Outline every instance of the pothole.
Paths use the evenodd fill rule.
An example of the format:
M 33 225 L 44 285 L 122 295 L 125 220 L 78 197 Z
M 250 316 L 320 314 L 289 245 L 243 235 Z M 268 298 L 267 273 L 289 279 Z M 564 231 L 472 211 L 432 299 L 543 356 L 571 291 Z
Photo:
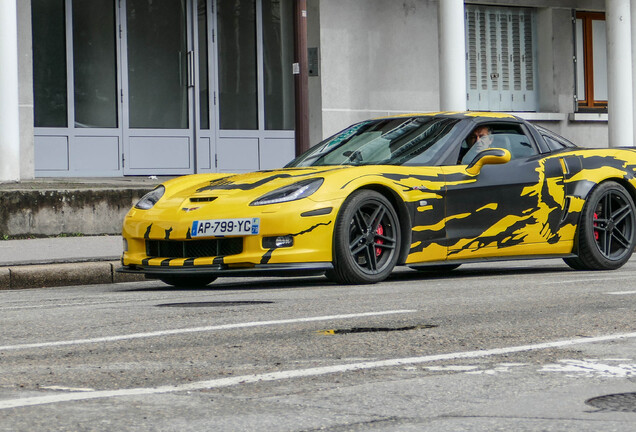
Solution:
M 215 302 L 196 302 L 174 303 L 159 304 L 158 307 L 188 307 L 192 308 L 197 307 L 222 307 L 241 306 L 252 305 L 267 304 L 271 304 L 275 302 L 269 301 L 217 301 Z
M 332 329 L 320 330 L 316 332 L 318 333 L 328 335 L 344 334 L 361 333 L 391 332 L 408 331 L 432 328 L 434 328 L 438 325 L 424 324 L 419 325 L 400 327 L 356 327 L 345 329 Z
M 636 413 L 636 393 L 624 393 L 620 394 L 614 394 L 596 397 L 585 401 L 586 404 L 604 411 L 627 412 L 631 412 Z

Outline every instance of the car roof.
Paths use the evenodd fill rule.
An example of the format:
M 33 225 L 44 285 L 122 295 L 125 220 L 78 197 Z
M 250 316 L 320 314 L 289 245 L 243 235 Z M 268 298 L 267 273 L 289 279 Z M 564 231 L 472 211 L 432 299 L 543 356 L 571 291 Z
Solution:
M 500 120 L 504 119 L 509 120 L 514 120 L 523 122 L 523 119 L 508 113 L 498 112 L 463 111 L 443 111 L 441 112 L 433 112 L 411 113 L 402 114 L 380 117 L 375 119 L 407 118 L 410 117 L 442 117 L 462 119 L 472 119 L 477 121 Z

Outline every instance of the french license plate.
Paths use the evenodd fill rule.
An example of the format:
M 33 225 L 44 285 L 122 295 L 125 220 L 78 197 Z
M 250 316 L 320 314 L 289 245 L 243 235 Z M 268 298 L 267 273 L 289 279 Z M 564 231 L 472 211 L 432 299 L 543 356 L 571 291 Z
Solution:
M 191 231 L 191 237 L 229 236 L 232 235 L 255 235 L 259 233 L 260 222 L 260 218 L 241 218 L 237 219 L 223 219 L 209 220 L 193 221 Z

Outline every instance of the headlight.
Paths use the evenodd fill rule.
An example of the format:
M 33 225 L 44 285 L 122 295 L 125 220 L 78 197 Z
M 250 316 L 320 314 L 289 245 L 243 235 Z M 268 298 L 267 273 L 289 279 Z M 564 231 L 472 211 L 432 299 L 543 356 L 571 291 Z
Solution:
M 314 178 L 305 180 L 277 189 L 262 196 L 250 204 L 252 206 L 258 206 L 292 201 L 301 199 L 309 196 L 318 190 L 324 180 L 323 178 Z
M 135 208 L 146 210 L 152 208 L 165 193 L 165 187 L 160 185 L 150 192 L 145 195 L 135 204 Z

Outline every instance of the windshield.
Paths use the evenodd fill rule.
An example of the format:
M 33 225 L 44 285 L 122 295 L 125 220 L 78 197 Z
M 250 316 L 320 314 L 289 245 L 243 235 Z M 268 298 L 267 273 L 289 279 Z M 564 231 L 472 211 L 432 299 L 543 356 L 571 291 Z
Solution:
M 291 162 L 286 166 L 291 167 L 337 165 L 359 165 L 380 164 L 401 165 L 405 164 L 414 165 L 426 165 L 431 163 L 444 148 L 454 126 L 458 123 L 459 119 L 432 117 L 410 117 L 368 121 L 356 124 L 313 147 L 308 151 Z

